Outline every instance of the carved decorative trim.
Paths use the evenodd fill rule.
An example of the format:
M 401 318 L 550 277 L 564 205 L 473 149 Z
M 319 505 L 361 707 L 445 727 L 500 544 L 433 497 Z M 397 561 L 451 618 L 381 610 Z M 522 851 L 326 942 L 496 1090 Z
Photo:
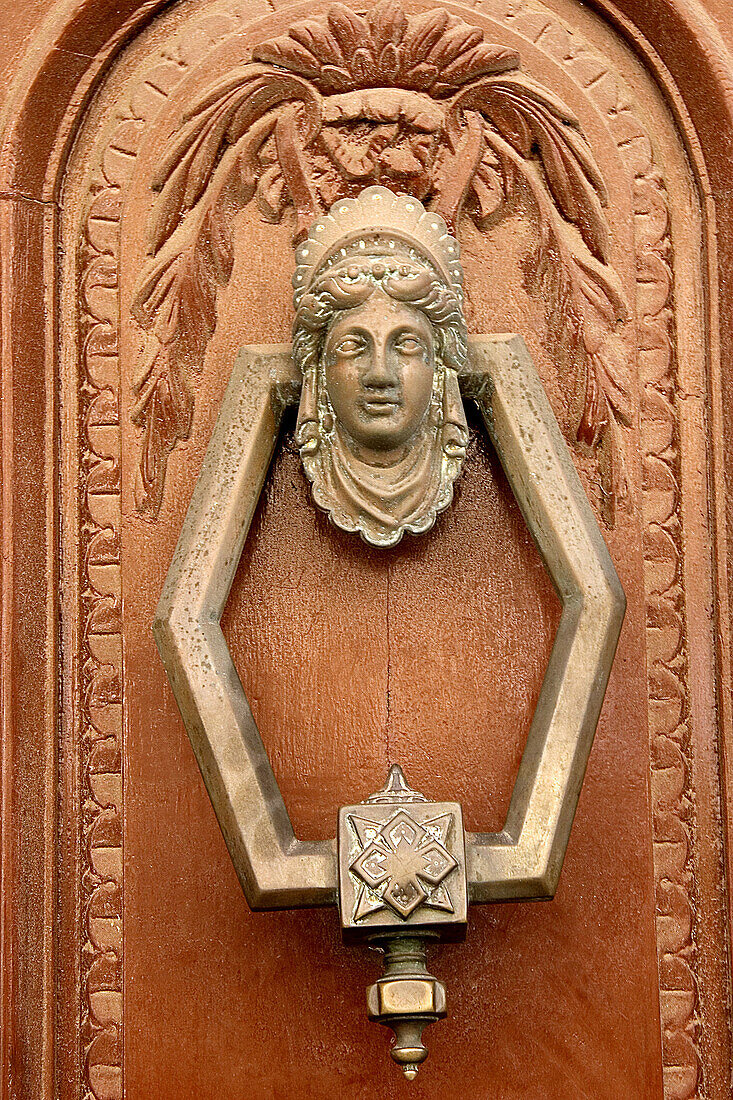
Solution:
M 119 364 L 117 354 L 117 221 L 120 193 L 119 181 L 106 177 L 106 186 L 92 199 L 86 225 L 86 257 L 80 291 L 84 305 L 82 395 L 83 437 L 82 541 L 83 567 L 82 602 L 85 613 L 82 674 L 82 818 L 84 871 L 81 883 L 85 941 L 82 949 L 82 1035 L 85 1074 L 92 1097 L 122 1097 L 121 1031 L 122 1025 L 122 655 L 120 577 Z
M 484 231 L 510 210 L 514 199 L 526 194 L 537 213 L 539 238 L 525 264 L 527 289 L 544 297 L 550 330 L 557 346 L 578 348 L 585 366 L 577 442 L 602 448 L 607 520 L 628 492 L 623 431 L 634 415 L 624 344 L 618 331 L 629 314 L 621 284 L 612 264 L 605 183 L 577 118 L 555 94 L 520 72 L 517 52 L 485 41 L 483 31 L 439 8 L 409 16 L 395 0 L 381 0 L 363 16 L 337 2 L 324 15 L 292 25 L 287 35 L 256 45 L 251 60 L 202 92 L 187 110 L 155 173 L 152 186 L 158 194 L 149 224 L 149 257 L 138 282 L 131 313 L 149 335 L 136 377 L 137 400 L 131 414 L 144 433 L 137 485 L 138 510 L 154 519 L 161 505 L 168 454 L 190 432 L 194 401 L 193 381 L 216 323 L 216 294 L 229 280 L 234 264 L 233 224 L 238 213 L 254 199 L 266 220 L 279 221 L 287 210 L 294 211 L 296 241 L 339 199 L 353 197 L 368 184 L 381 184 L 421 200 L 456 232 L 463 211 Z
M 643 514 L 645 523 L 645 569 L 647 596 L 647 657 L 651 749 L 651 775 L 658 952 L 666 1100 L 688 1100 L 703 1095 L 698 1040 L 695 928 L 696 890 L 693 868 L 694 791 L 690 781 L 692 745 L 690 740 L 685 592 L 681 582 L 683 550 L 680 489 L 679 432 L 673 316 L 672 272 L 668 260 L 671 251 L 667 197 L 661 179 L 654 171 L 635 180 L 635 201 L 638 232 L 641 311 L 639 361 L 642 389 Z
M 665 1100 L 688 1100 L 705 1096 L 698 1045 L 698 998 L 696 977 L 695 918 L 696 909 L 693 852 L 694 793 L 690 781 L 690 757 L 684 589 L 681 582 L 683 550 L 678 440 L 677 371 L 674 329 L 672 253 L 667 195 L 661 175 L 654 165 L 651 144 L 639 120 L 606 64 L 590 50 L 578 45 L 576 36 L 559 22 L 523 3 L 500 4 L 509 24 L 534 42 L 544 35 L 548 52 L 577 79 L 607 116 L 624 161 L 634 179 L 633 196 L 637 266 L 637 321 L 643 465 L 642 511 L 644 523 L 652 815 Z
M 80 326 L 82 445 L 82 550 L 84 627 L 82 741 L 82 816 L 83 846 L 82 905 L 83 921 L 81 1030 L 85 1100 L 123 1100 L 122 907 L 123 688 L 120 554 L 121 490 L 120 481 L 119 234 L 124 191 L 130 177 L 144 128 L 188 68 L 184 37 L 144 77 L 130 98 L 131 109 L 122 117 L 100 158 L 92 181 L 85 221 L 80 287 L 83 306 Z M 237 28 L 239 20 L 233 15 L 201 18 L 196 29 L 213 44 Z
M 644 474 L 643 507 L 646 535 L 647 617 L 655 874 L 666 1100 L 688 1100 L 705 1095 L 698 1049 L 698 1002 L 695 972 L 695 885 L 693 876 L 694 794 L 691 788 L 684 592 L 681 584 L 682 540 L 671 255 L 666 192 L 653 162 L 649 139 L 604 61 L 555 17 L 525 5 L 491 0 L 481 6 L 534 43 L 542 36 L 544 49 L 579 83 L 602 111 L 634 179 Z M 188 70 L 184 35 L 141 80 L 130 97 L 135 107 L 120 122 L 100 161 L 88 214 L 81 280 L 84 304 L 82 389 L 85 414 L 83 464 L 84 584 L 85 628 L 83 771 L 83 815 L 85 852 L 82 1014 L 87 1098 L 122 1098 L 121 911 L 119 900 L 122 883 L 121 790 L 122 689 L 119 611 L 119 364 L 118 359 L 117 238 L 122 195 L 143 130 Z M 238 16 L 221 15 L 200 20 L 212 46 L 237 28 Z

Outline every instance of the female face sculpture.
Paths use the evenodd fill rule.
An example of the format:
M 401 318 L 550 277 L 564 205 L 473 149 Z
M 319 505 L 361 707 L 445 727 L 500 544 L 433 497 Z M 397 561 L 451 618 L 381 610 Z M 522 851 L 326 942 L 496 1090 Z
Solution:
M 466 332 L 462 312 L 457 246 L 440 221 L 407 196 L 396 196 L 382 188 L 370 188 L 357 199 L 337 204 L 325 221 L 316 225 L 298 253 L 295 300 L 294 355 L 304 375 L 296 438 L 316 502 L 341 529 L 359 532 L 368 543 L 393 547 L 406 531 L 417 534 L 428 530 L 452 498 L 452 485 L 465 454 L 467 430 L 456 374 L 466 362 Z M 452 249 L 456 257 L 445 264 L 440 250 Z M 371 217 L 387 223 L 376 228 Z
M 340 429 L 350 442 L 352 451 L 365 460 L 384 466 L 399 459 L 404 448 L 422 428 L 430 407 L 435 369 L 434 337 L 431 324 L 423 313 L 412 306 L 395 301 L 382 291 L 376 291 L 363 304 L 344 311 L 331 323 L 325 338 L 322 355 L 326 394 Z

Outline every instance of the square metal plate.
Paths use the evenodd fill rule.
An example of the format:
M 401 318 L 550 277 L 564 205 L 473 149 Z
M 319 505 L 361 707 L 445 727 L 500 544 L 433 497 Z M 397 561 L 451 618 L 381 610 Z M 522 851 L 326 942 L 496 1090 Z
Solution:
M 461 807 L 457 802 L 400 801 L 367 803 L 340 808 L 338 840 L 339 884 L 339 905 L 344 938 L 348 941 L 361 940 L 382 932 L 431 930 L 443 939 L 460 940 L 465 936 L 468 903 L 464 836 Z

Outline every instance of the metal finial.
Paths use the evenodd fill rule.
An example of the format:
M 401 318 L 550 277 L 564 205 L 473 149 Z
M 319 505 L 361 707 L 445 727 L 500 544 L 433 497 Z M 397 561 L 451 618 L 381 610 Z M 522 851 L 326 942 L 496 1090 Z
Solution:
M 370 796 L 365 800 L 369 803 L 376 803 L 427 802 L 426 798 L 420 793 L 411 789 L 399 764 L 392 764 L 384 787 Z

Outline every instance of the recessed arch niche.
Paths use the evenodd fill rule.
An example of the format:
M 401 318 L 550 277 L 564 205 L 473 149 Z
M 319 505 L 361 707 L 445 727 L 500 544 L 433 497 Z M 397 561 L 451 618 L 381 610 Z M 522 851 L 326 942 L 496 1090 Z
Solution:
M 158 515 L 142 516 L 136 491 L 144 436 L 132 417 L 145 334 L 130 313 L 136 280 L 145 259 L 152 176 L 192 97 L 306 12 L 304 6 L 241 2 L 116 4 L 74 0 L 56 8 L 21 69 L 6 113 L 0 182 L 3 253 L 4 480 L 13 493 L 7 506 L 5 667 L 12 686 L 13 738 L 7 756 L 14 816 L 21 822 L 7 864 L 13 887 L 12 947 L 21 961 L 5 992 L 19 1095 L 107 1097 L 179 1094 L 194 1081 L 200 1094 L 291 1095 L 296 1080 L 327 1096 L 346 1056 L 356 1096 L 382 1065 L 350 1007 L 370 963 L 344 963 L 328 916 L 250 915 L 242 900 L 152 645 L 148 625 L 236 351 L 241 344 L 288 340 L 293 219 L 289 210 L 273 225 L 253 202 L 237 217 L 233 274 L 217 300 L 217 326 L 189 383 L 194 394 L 191 432 L 169 452 Z M 451 1062 L 437 1050 L 427 1094 L 446 1094 L 457 1071 L 478 1096 L 489 1081 L 519 1096 L 528 1032 L 520 1010 L 530 1001 L 545 1021 L 530 1060 L 538 1095 L 726 1097 L 730 1047 L 726 1013 L 727 773 L 730 758 L 725 469 L 730 423 L 725 370 L 733 316 L 722 258 L 733 236 L 727 174 L 733 136 L 726 56 L 695 4 L 529 4 L 487 0 L 449 10 L 521 56 L 522 70 L 561 98 L 581 122 L 607 184 L 612 257 L 630 310 L 618 333 L 628 371 L 629 414 L 621 432 L 629 491 L 616 501 L 602 441 L 575 446 L 580 401 L 578 357 L 560 355 L 551 338 L 542 290 L 528 290 L 527 257 L 538 235 L 537 210 L 520 196 L 509 216 L 483 230 L 465 216 L 459 224 L 474 332 L 520 330 L 532 350 L 629 594 L 630 612 L 558 895 L 551 906 L 477 910 L 471 952 L 450 957 L 468 1025 Z M 332 532 L 313 513 L 286 433 L 228 614 L 228 638 L 243 660 L 262 637 L 247 687 L 291 813 L 302 835 L 318 836 L 323 816 L 374 787 L 389 754 L 398 754 L 417 786 L 462 799 L 470 828 L 499 825 L 556 616 L 551 589 L 510 505 L 494 458 L 476 439 L 455 508 L 424 544 L 410 543 L 387 565 Z M 338 1025 L 304 1014 L 290 1060 L 272 1076 L 279 1035 L 257 1008 L 271 999 L 283 1017 L 302 1013 L 296 981 Z M 356 666 L 367 686 L 349 694 L 348 673 Z M 409 13 L 441 5 L 406 3 Z

